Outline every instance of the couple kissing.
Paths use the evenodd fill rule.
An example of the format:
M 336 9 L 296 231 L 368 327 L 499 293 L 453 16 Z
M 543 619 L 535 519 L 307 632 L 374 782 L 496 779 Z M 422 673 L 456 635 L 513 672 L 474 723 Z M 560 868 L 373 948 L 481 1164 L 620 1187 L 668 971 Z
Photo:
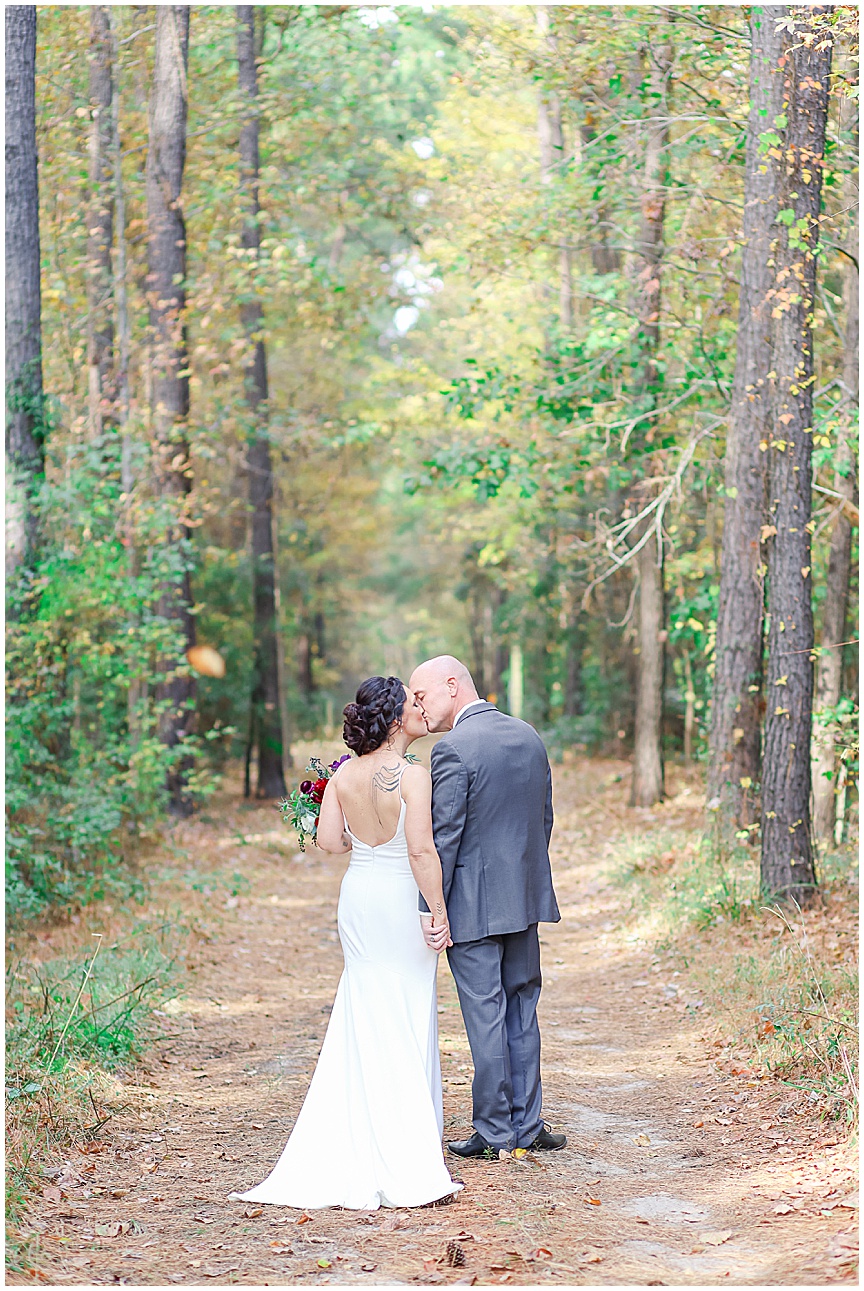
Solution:
M 338 928 L 345 964 L 314 1075 L 290 1138 L 265 1182 L 230 1198 L 308 1209 L 335 1206 L 356 1209 L 421 1206 L 454 1199 L 462 1184 L 450 1177 L 442 1150 L 443 1106 L 437 1030 L 437 955 L 446 951 L 456 985 L 474 1065 L 472 1135 L 446 1145 L 455 1157 L 498 1157 L 515 1149 L 556 1150 L 567 1142 L 543 1123 L 537 1007 L 541 986 L 538 922 L 559 921 L 548 850 L 553 821 L 551 774 L 545 748 L 533 728 L 479 697 L 467 667 L 446 654 L 420 664 L 406 685 L 397 678 L 369 677 L 344 711 L 344 741 L 353 754 L 327 783 L 318 820 L 317 845 L 330 853 L 351 853 L 338 900 Z M 405 755 L 413 742 L 429 733 L 441 734 L 431 753 L 431 773 Z

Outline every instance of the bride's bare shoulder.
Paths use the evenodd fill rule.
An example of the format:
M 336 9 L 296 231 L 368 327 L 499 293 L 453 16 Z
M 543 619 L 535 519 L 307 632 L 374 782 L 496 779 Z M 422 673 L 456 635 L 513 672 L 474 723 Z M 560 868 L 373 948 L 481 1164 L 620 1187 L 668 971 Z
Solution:
M 401 781 L 404 793 L 410 794 L 412 791 L 425 792 L 431 784 L 431 775 L 428 769 L 420 763 L 411 763 L 403 770 Z

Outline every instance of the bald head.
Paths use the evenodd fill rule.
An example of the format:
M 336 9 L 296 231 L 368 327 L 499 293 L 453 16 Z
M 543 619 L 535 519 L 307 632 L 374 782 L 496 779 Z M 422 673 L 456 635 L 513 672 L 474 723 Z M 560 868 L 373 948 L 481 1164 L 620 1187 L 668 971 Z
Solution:
M 467 667 L 452 655 L 442 655 L 426 661 L 416 668 L 409 681 L 409 687 L 421 709 L 429 732 L 451 731 L 456 716 L 463 706 L 479 698 L 473 679 Z

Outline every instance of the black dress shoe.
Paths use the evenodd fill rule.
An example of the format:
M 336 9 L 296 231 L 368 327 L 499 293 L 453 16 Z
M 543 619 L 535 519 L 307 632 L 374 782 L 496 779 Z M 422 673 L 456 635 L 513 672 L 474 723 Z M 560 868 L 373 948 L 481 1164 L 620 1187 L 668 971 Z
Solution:
M 483 1157 L 490 1159 L 498 1159 L 499 1151 L 487 1142 L 476 1130 L 468 1139 L 462 1141 L 448 1142 L 447 1146 L 449 1151 L 462 1158 Z
M 552 1133 L 549 1128 L 545 1123 L 531 1144 L 529 1150 L 557 1150 L 563 1148 L 566 1144 L 567 1140 L 565 1135 Z

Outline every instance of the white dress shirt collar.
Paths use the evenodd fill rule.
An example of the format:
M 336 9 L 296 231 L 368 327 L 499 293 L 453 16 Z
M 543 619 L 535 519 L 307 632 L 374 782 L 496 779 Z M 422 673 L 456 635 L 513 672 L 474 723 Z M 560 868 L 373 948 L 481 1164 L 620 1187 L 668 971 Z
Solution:
M 477 700 L 471 701 L 460 709 L 455 718 L 453 724 L 454 729 L 456 725 L 465 713 L 472 708 L 487 701 L 478 698 Z

